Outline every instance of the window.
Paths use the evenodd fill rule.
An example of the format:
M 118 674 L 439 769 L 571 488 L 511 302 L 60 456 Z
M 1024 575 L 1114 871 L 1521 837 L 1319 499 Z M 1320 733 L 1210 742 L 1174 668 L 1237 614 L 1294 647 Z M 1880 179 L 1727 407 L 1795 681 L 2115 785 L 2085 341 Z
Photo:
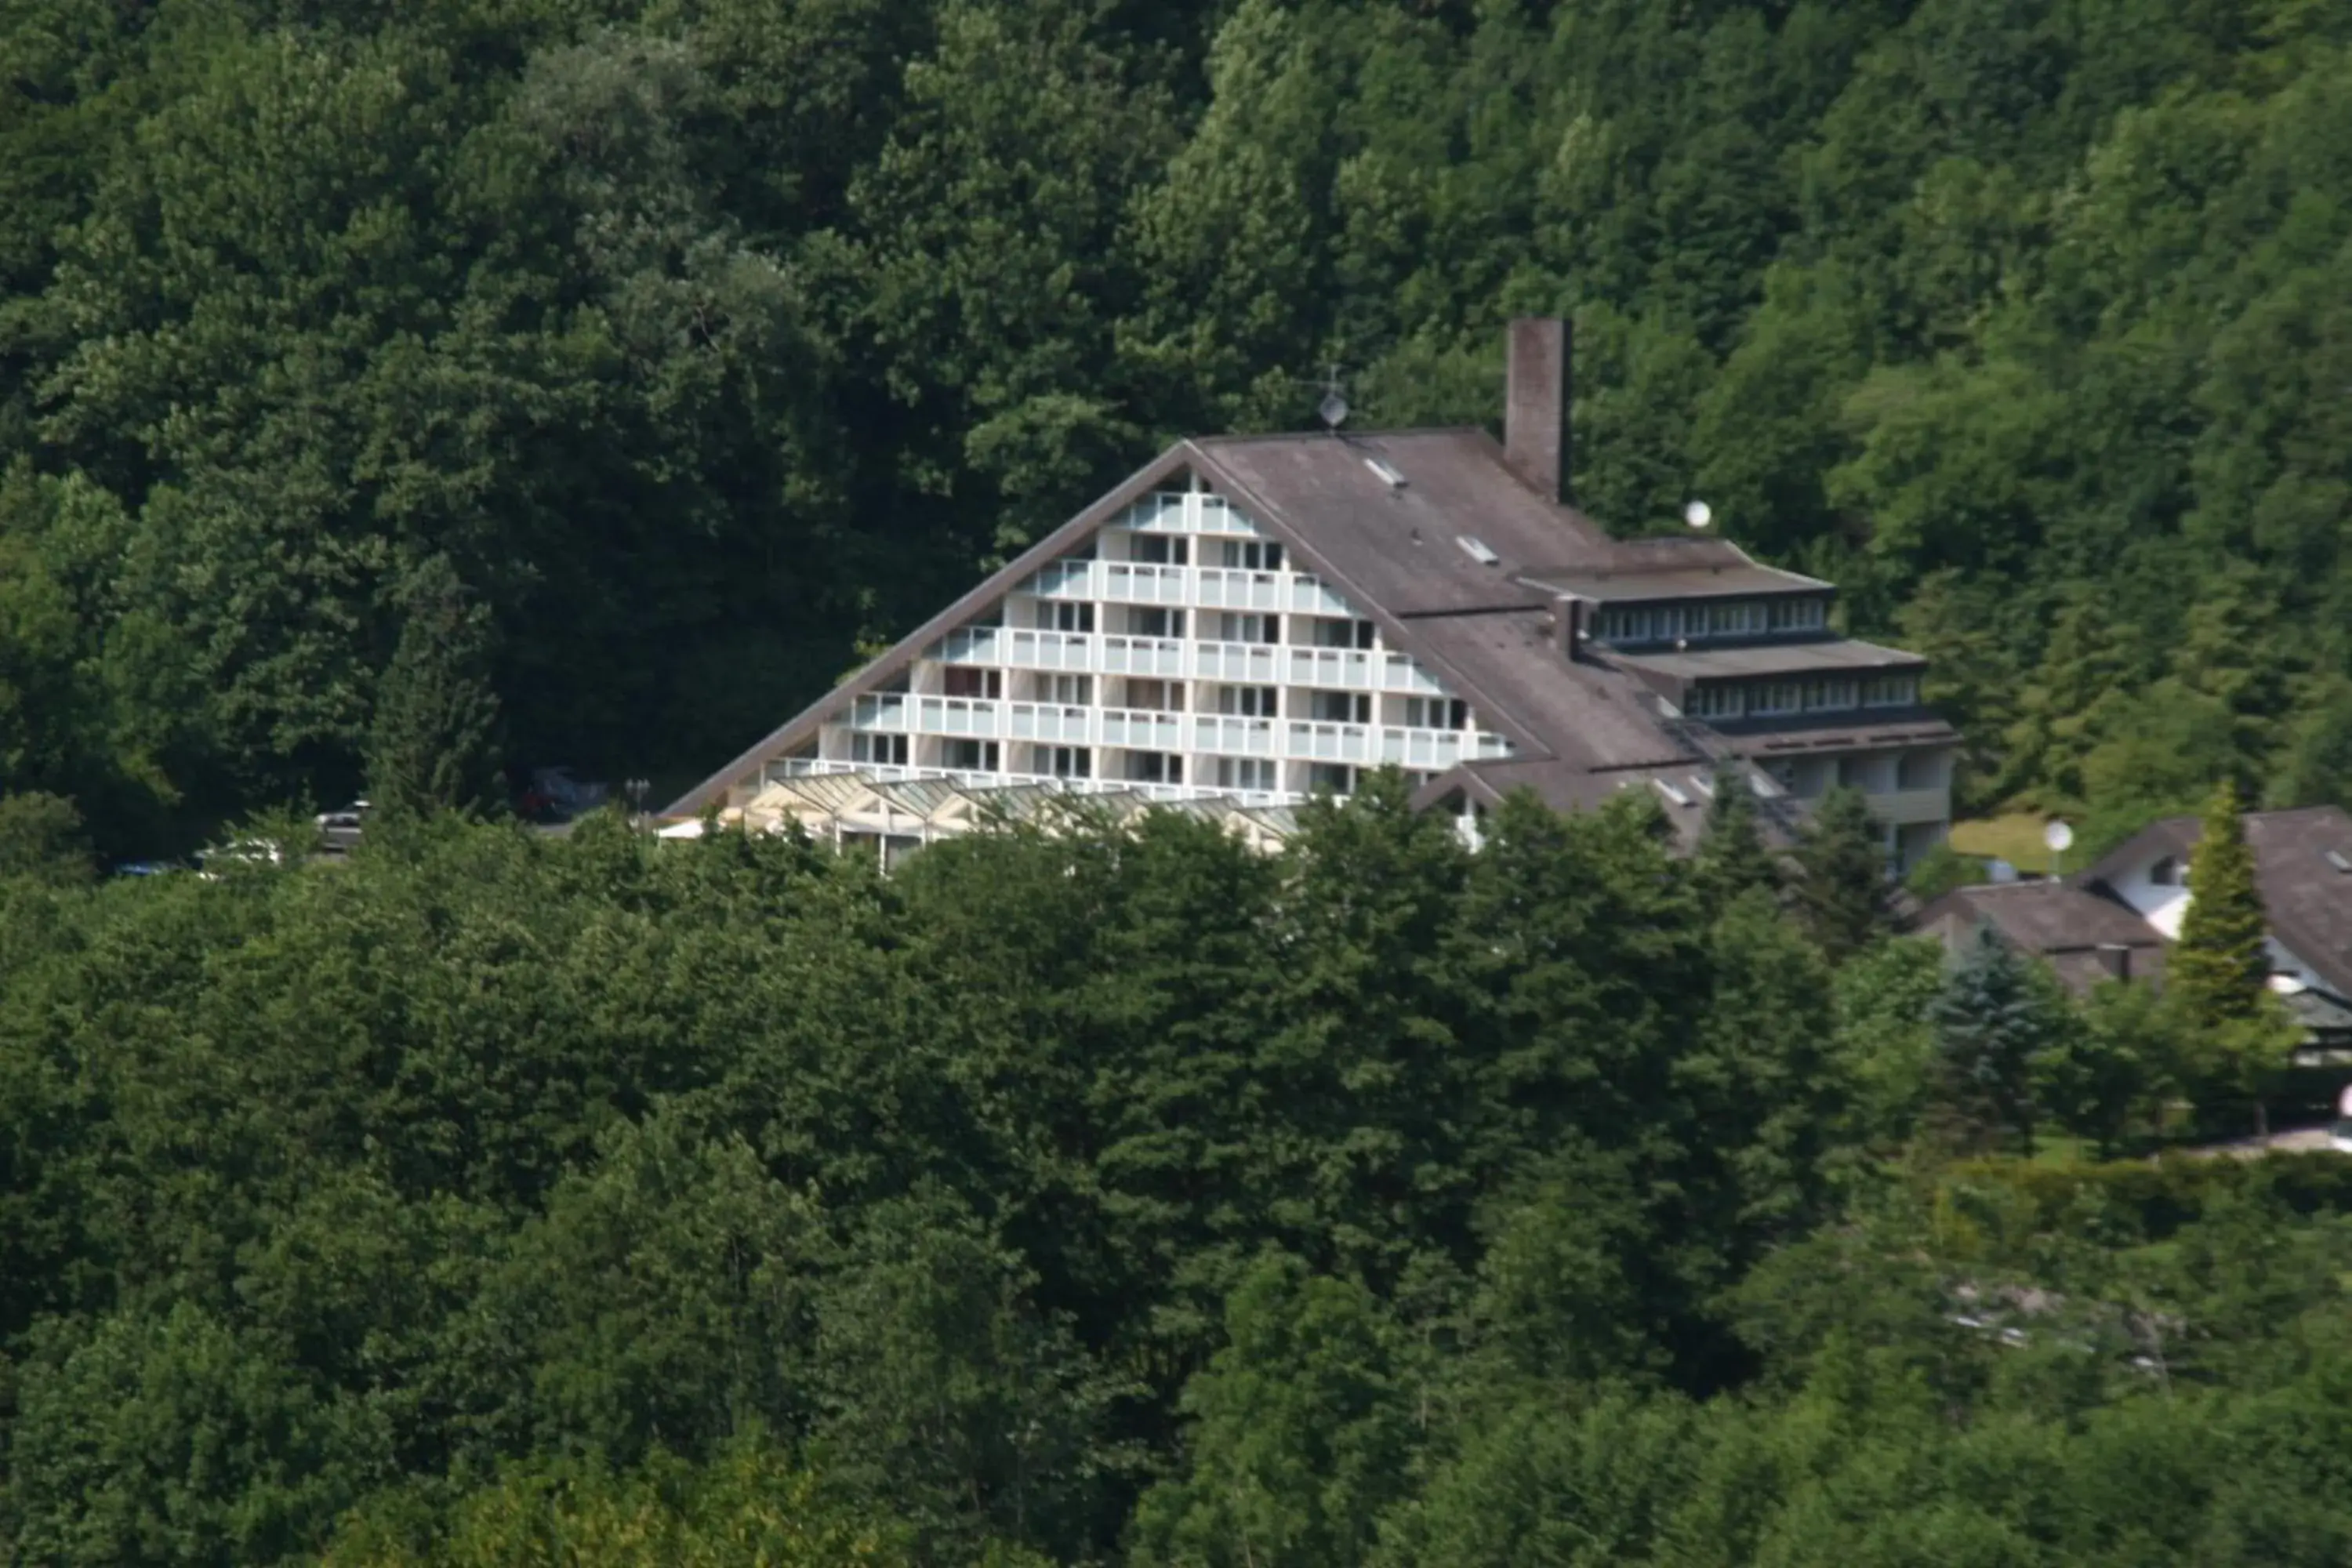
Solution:
M 1404 722 L 1408 727 L 1441 730 L 1465 730 L 1471 727 L 1469 707 L 1465 700 L 1456 699 L 1412 697 L 1404 700 Z
M 2178 861 L 2172 857 L 2167 856 L 2158 860 L 2150 868 L 2148 879 L 2152 885 L 2168 887 L 2180 885 L 2181 881 Z
M 1752 635 L 1765 630 L 1766 618 L 1761 605 L 1752 602 L 1735 601 L 1712 603 L 1704 606 L 1706 636 L 1713 637 L 1733 637 Z
M 1348 764 L 1311 763 L 1308 768 L 1307 787 L 1310 792 L 1326 792 L 1336 795 L 1348 795 L 1352 793 L 1357 770 Z
M 1154 752 L 1131 752 L 1127 754 L 1126 776 L 1129 781 L 1181 784 L 1183 781 L 1182 758 L 1180 754 Z
M 1817 630 L 1826 625 L 1827 601 L 1819 597 L 1775 599 L 1769 605 L 1769 628 L 1775 632 Z
M 1861 683 L 1860 699 L 1864 707 L 1906 707 L 1915 705 L 1918 701 L 1919 681 L 1915 673 L 1874 677 Z
M 1128 628 L 1130 635 L 1163 638 L 1181 638 L 1185 634 L 1185 612 L 1180 609 L 1138 606 L 1128 610 Z
M 1702 720 L 1738 719 L 1746 711 L 1745 694 L 1739 686 L 1703 685 L 1690 688 L 1685 696 L 1685 711 L 1692 718 Z
M 1271 687 L 1225 686 L 1218 689 L 1217 710 L 1223 714 L 1264 718 L 1278 717 L 1278 689 Z
M 992 773 L 1000 771 L 1000 742 L 968 739 L 950 739 L 945 742 L 943 755 L 945 767 L 954 771 Z
M 1318 721 L 1363 724 L 1370 722 L 1370 694 L 1340 691 L 1315 690 L 1308 693 L 1308 718 Z
M 1283 545 L 1278 542 L 1226 540 L 1222 544 L 1222 563 L 1225 568 L 1255 571 L 1279 571 L 1284 563 Z
M 904 734 L 877 734 L 853 732 L 851 739 L 851 761 L 884 765 L 906 766 L 908 754 L 908 738 Z
M 1794 681 L 1772 681 L 1755 684 L 1748 691 L 1748 713 L 1759 715 L 1792 714 L 1801 710 L 1802 690 L 1801 684 Z
M 1182 538 L 1153 533 L 1138 533 L 1131 541 L 1132 560 L 1141 563 L 1179 565 L 1186 564 L 1188 560 L 1188 541 Z
M 1214 621 L 1215 640 L 1236 643 L 1276 644 L 1280 642 L 1280 616 L 1264 615 L 1223 613 Z
M 1003 673 L 1000 669 L 956 666 L 948 666 L 944 671 L 943 689 L 947 696 L 994 700 L 1002 697 Z
M 1040 746 L 1035 748 L 1035 772 L 1061 779 L 1087 779 L 1092 776 L 1091 748 L 1063 746 Z
M 1276 790 L 1276 764 L 1272 760 L 1222 757 L 1216 761 L 1216 786 L 1223 789 L 1269 792 Z
M 1376 628 L 1370 620 L 1331 617 L 1307 617 L 1311 645 L 1315 647 L 1367 649 L 1374 646 Z
M 1093 702 L 1092 677 L 1086 675 L 1055 674 L 1037 676 L 1038 701 L 1065 706 L 1091 706 Z
M 1124 682 L 1125 707 L 1134 710 L 1155 711 L 1182 711 L 1185 707 L 1183 682 L 1157 679 L 1129 679 Z

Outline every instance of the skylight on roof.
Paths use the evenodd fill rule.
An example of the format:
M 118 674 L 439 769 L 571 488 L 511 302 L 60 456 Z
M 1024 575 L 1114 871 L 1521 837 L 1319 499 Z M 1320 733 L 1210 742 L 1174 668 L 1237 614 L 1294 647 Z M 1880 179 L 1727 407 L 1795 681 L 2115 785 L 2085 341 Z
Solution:
M 1406 487 L 1407 481 L 1402 472 L 1384 460 L 1377 457 L 1367 456 L 1364 459 L 1365 465 L 1391 488 L 1400 489 Z
M 1463 534 L 1457 536 L 1457 542 L 1463 550 L 1482 564 L 1494 565 L 1499 562 L 1499 556 L 1491 548 L 1474 536 Z

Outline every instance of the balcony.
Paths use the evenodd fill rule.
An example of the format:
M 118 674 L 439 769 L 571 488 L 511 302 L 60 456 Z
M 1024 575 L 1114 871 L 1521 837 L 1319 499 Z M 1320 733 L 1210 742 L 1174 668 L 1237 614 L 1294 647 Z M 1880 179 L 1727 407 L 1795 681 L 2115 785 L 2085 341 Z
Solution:
M 1398 653 L 1388 653 L 1381 657 L 1383 660 L 1381 675 L 1381 690 L 1427 696 L 1448 696 L 1452 695 L 1438 681 L 1414 665 L 1407 656 Z
M 1039 570 L 1024 586 L 1025 591 L 1040 598 L 1057 600 L 1091 600 L 1100 598 L 1098 568 L 1104 563 L 1089 561 L 1055 562 Z
M 1194 679 L 1236 684 L 1271 685 L 1277 682 L 1281 648 L 1275 645 L 1220 642 L 1198 642 L 1190 645 L 1192 655 L 1192 675 Z
M 1097 710 L 1084 707 L 1014 702 L 1007 705 L 1007 737 L 1015 740 L 1090 745 L 1097 742 Z
M 1312 575 L 1301 574 L 1293 575 L 1290 580 L 1287 606 L 1293 612 L 1328 616 L 1354 616 L 1359 613 L 1342 598 Z
M 1176 639 L 1118 636 L 1105 636 L 1102 639 L 1098 668 L 1104 673 L 1182 679 L 1185 674 L 1185 644 Z
M 1197 574 L 1197 603 L 1201 607 L 1235 610 L 1280 611 L 1285 603 L 1281 574 L 1222 568 L 1201 568 Z
M 860 696 L 855 701 L 847 721 L 853 729 L 870 731 L 902 732 L 909 729 L 908 717 L 909 698 L 898 694 Z
M 1100 710 L 1098 731 L 1102 745 L 1170 752 L 1183 749 L 1183 715 L 1178 712 L 1118 709 Z
M 1400 727 L 1387 727 L 1381 730 L 1379 761 L 1417 770 L 1442 770 L 1452 767 L 1475 752 L 1473 732 Z
M 1094 583 L 1099 591 L 1097 596 L 1108 602 L 1150 605 L 1185 606 L 1190 596 L 1187 567 L 1154 563 L 1109 562 L 1095 563 Z
M 1297 721 L 1287 723 L 1287 755 L 1297 759 L 1363 764 L 1374 762 L 1375 743 L 1370 727 L 1362 725 Z
M 1057 671 L 1091 672 L 1097 669 L 1098 661 L 1094 637 L 1088 634 L 1040 630 L 1016 629 L 995 634 L 1009 640 L 1000 645 L 1005 648 L 1002 662 L 1013 668 Z
M 1195 716 L 1192 724 L 1192 750 L 1204 753 L 1248 757 L 1272 757 L 1279 754 L 1275 721 L 1270 719 L 1207 714 Z
M 1364 690 L 1375 689 L 1383 673 L 1380 657 L 1364 650 L 1322 647 L 1291 647 L 1287 649 L 1287 684 L 1315 688 Z
M 917 729 L 925 733 L 952 736 L 996 738 L 1000 733 L 999 702 L 982 699 L 951 698 L 925 696 L 919 699 Z

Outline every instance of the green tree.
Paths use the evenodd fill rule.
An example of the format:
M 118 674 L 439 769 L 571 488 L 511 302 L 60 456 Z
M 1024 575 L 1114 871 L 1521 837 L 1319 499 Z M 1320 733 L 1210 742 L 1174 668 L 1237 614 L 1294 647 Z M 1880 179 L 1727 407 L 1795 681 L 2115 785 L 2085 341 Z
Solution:
M 1692 871 L 1704 897 L 1715 907 L 1726 906 L 1750 889 L 1779 890 L 1780 868 L 1765 840 L 1755 793 L 1745 772 L 1737 767 L 1717 767 L 1713 777 L 1714 789 L 1701 841 L 1692 859 Z
M 2189 904 L 2167 966 L 2168 989 L 2185 1016 L 2199 1028 L 2218 1029 L 2259 1016 L 2270 971 L 2266 914 L 2256 880 L 2254 858 L 2246 839 L 2235 784 L 2225 781 L 2208 798 L 2189 873 Z
M 1893 930 L 1892 893 L 1884 833 L 1859 791 L 1842 786 L 1830 790 L 1819 802 L 1795 851 L 1796 875 L 1791 887 L 1792 908 L 1812 939 L 1832 963 L 1843 962 Z
M 367 782 L 372 805 L 389 817 L 448 810 L 478 813 L 495 808 L 501 799 L 498 758 L 498 700 L 490 686 L 491 640 L 488 610 L 468 593 L 446 557 L 436 554 L 413 570 L 401 587 L 402 624 L 397 649 L 379 685 L 367 753 Z
M 2031 1154 L 2042 1108 L 2035 1096 L 2037 1076 L 2046 1073 L 2046 1059 L 2065 1047 L 2072 1022 L 2055 979 L 1986 927 L 1979 930 L 1928 1012 L 1936 1049 L 1930 1071 L 1936 1101 L 1933 1114 L 1947 1140 L 1963 1147 L 2009 1147 Z

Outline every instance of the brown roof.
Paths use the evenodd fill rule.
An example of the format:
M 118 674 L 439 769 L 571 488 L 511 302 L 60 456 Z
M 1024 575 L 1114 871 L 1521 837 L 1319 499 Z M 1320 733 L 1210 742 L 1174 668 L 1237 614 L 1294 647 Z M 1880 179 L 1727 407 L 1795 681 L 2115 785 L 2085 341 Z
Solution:
M 2003 938 L 2021 949 L 2043 955 L 2106 947 L 2162 948 L 2163 936 L 2129 907 L 2115 900 L 2063 881 L 2037 881 L 1966 887 L 1948 893 L 1930 902 L 1914 919 L 1922 927 L 1953 915 L 1990 924 Z
M 1531 582 L 1556 591 L 1603 602 L 1634 602 L 1792 594 L 1822 594 L 1832 590 L 1828 583 L 1755 563 L 1725 540 L 1696 539 L 1624 542 L 1625 547 L 1656 543 L 1675 545 L 1690 559 L 1651 564 L 1656 551 L 1615 565 L 1582 570 L 1542 571 L 1527 574 Z
M 2245 814 L 2242 821 L 2271 930 L 2338 995 L 2352 997 L 2352 872 L 2329 858 L 2331 851 L 2352 868 L 2352 816 L 2333 805 Z M 2153 823 L 2071 879 L 2087 888 L 2104 884 L 2151 854 L 2169 853 L 2186 858 L 2201 837 L 2201 822 L 2184 816 Z
M 1614 545 L 1591 519 L 1531 489 L 1505 466 L 1501 446 L 1482 430 L 1462 429 L 1351 436 L 1280 436 L 1214 438 L 1193 443 L 1207 462 L 1207 477 L 1246 510 L 1272 518 L 1360 594 L 1358 604 L 1375 605 L 1401 617 L 1512 607 L 1548 607 L 1557 595 L 1517 580 L 1531 570 L 1605 562 Z M 1370 465 L 1382 462 L 1405 481 L 1393 487 Z M 1494 555 L 1492 563 L 1480 559 L 1463 542 L 1466 536 Z

